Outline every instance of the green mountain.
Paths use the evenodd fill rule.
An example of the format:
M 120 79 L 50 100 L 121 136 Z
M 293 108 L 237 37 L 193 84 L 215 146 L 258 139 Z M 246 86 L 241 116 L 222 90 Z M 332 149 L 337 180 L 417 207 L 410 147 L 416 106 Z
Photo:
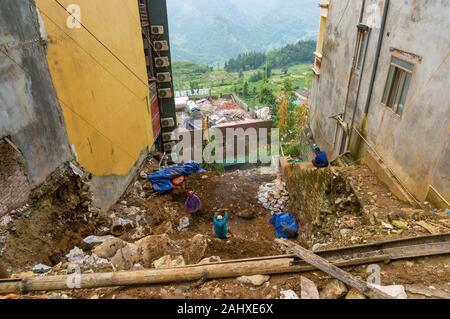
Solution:
M 265 52 L 273 48 L 277 48 L 289 43 L 294 43 L 299 40 L 315 38 L 318 26 L 319 8 L 316 0 L 167 0 L 169 15 L 170 31 L 173 60 L 183 60 L 206 64 L 222 64 L 227 60 L 241 53 L 252 51 Z

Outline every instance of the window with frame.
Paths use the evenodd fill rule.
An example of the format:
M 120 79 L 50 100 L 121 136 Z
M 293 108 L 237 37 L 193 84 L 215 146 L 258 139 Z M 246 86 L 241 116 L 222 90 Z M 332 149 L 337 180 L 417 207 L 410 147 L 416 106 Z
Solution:
M 397 114 L 401 116 L 403 112 L 405 104 L 411 81 L 414 64 L 407 62 L 396 57 L 393 57 L 391 61 L 390 67 L 387 79 L 386 86 L 384 91 L 382 103 L 386 106 L 390 108 Z

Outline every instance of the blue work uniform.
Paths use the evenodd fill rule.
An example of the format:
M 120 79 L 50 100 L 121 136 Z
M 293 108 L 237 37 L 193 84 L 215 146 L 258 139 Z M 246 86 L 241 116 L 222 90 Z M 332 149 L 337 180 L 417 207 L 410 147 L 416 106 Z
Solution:
M 215 213 L 213 222 L 214 226 L 214 232 L 215 236 L 221 239 L 223 239 L 227 238 L 228 232 L 228 226 L 227 224 L 229 217 L 228 213 L 225 213 L 222 220 L 220 220 L 216 217 L 218 217 L 218 213 Z
M 315 166 L 319 167 L 324 168 L 329 166 L 329 163 L 326 152 L 322 151 L 316 155 L 314 162 Z

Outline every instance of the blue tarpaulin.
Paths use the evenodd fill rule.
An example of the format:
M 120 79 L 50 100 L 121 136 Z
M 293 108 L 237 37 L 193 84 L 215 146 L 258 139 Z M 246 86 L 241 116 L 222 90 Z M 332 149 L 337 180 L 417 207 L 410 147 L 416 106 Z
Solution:
M 272 216 L 270 223 L 275 227 L 276 231 L 276 236 L 279 238 L 283 238 L 288 239 L 296 237 L 298 233 L 299 227 L 295 217 L 290 214 L 286 212 L 287 213 L 279 213 Z
M 148 179 L 152 184 L 154 190 L 161 194 L 167 193 L 173 190 L 172 180 L 180 176 L 188 176 L 198 172 L 202 173 L 205 172 L 198 163 L 192 162 L 191 163 L 183 165 L 174 166 L 163 170 L 159 172 L 148 175 Z

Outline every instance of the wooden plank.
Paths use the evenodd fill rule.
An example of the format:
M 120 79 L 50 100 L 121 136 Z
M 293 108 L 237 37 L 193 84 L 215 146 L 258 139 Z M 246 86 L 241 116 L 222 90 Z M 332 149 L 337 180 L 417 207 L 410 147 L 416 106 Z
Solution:
M 381 251 L 385 254 L 390 256 L 392 260 L 396 260 L 400 259 L 421 257 L 446 254 L 450 253 L 450 242 L 443 242 L 439 243 L 431 243 L 393 248 L 382 249 Z
M 330 275 L 335 278 L 356 289 L 363 294 L 370 298 L 375 299 L 394 299 L 391 296 L 375 288 L 370 288 L 367 283 L 360 279 L 348 273 L 334 265 L 325 259 L 306 249 L 290 241 L 283 239 L 277 239 L 276 242 L 280 244 L 289 248 L 293 253 L 306 262 L 314 266 Z
M 421 285 L 411 284 L 413 285 L 404 285 L 406 291 L 411 293 L 414 294 L 418 294 L 426 296 L 426 297 L 444 299 L 450 299 L 450 293 L 447 292 L 439 289 L 434 289 Z
M 429 233 L 434 234 L 439 234 L 440 232 L 439 228 L 429 224 L 427 222 L 423 221 L 417 221 L 416 224 L 420 226 L 429 232 Z

